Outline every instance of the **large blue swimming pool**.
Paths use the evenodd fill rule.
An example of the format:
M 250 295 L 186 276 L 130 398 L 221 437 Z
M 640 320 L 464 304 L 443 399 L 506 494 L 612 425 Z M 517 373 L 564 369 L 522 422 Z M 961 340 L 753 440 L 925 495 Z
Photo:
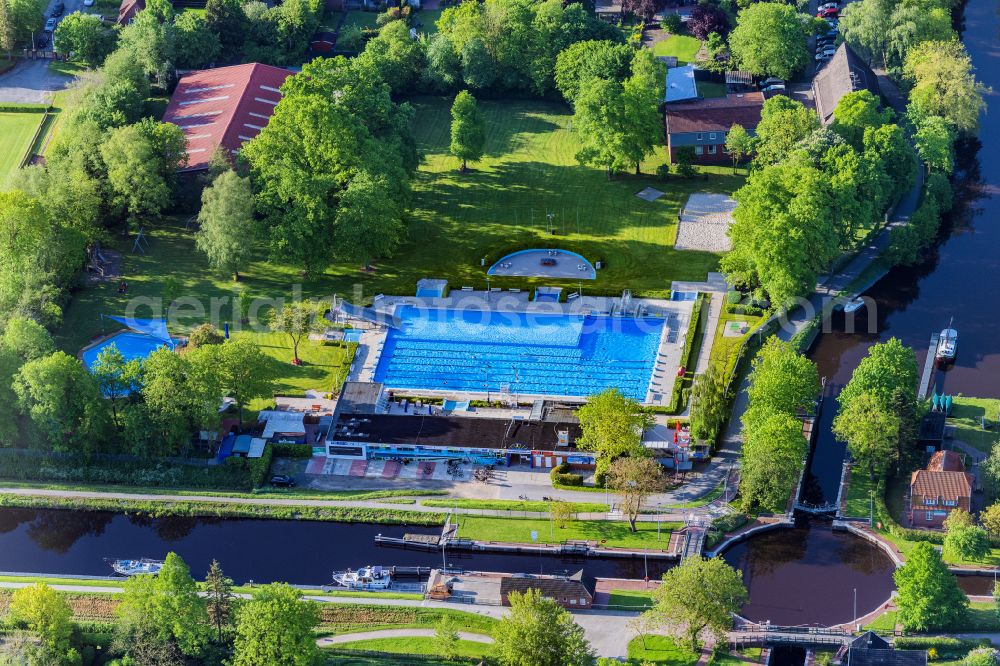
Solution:
M 99 344 L 84 351 L 82 355 L 84 362 L 88 369 L 92 367 L 98 356 L 103 350 L 113 345 L 116 347 L 126 361 L 137 359 L 144 359 L 157 349 L 165 345 L 163 341 L 148 335 L 126 331 L 122 331 L 110 337 Z
M 425 309 L 406 306 L 396 311 L 403 327 L 389 330 L 375 374 L 375 380 L 395 389 L 426 389 L 482 392 L 488 389 L 496 393 L 506 384 L 512 393 L 572 396 L 587 396 L 613 386 L 636 400 L 645 400 L 663 330 L 664 320 L 657 318 L 642 319 L 572 315 L 545 315 L 509 312 L 486 312 L 471 310 Z

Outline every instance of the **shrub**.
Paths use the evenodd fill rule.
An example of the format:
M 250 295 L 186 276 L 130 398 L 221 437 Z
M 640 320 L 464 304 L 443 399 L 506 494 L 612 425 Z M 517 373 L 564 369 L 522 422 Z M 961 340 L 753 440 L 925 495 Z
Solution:
M 312 446 L 307 444 L 281 443 L 276 443 L 271 445 L 274 457 L 300 459 L 308 459 L 312 457 Z
M 727 305 L 736 305 L 740 303 L 743 297 L 742 293 L 736 290 L 729 290 L 726 295 L 726 301 Z
M 660 27 L 664 30 L 672 34 L 681 34 L 684 30 L 684 23 L 680 15 L 675 12 L 668 12 L 660 22 Z
M 583 486 L 583 476 L 575 473 L 569 472 L 569 465 L 564 463 L 553 468 L 550 473 L 550 477 L 553 485 L 572 486 Z
M 670 167 L 669 164 L 660 164 L 656 169 L 655 173 L 657 178 L 661 180 L 661 181 L 665 181 L 669 175 L 670 171 Z
M 205 345 L 220 344 L 225 340 L 224 336 L 216 327 L 208 323 L 204 323 L 193 329 L 188 338 L 189 345 L 194 348 L 200 347 Z
M 955 659 L 963 657 L 971 650 L 981 647 L 990 645 L 989 639 L 962 639 L 943 636 L 939 637 L 899 637 L 894 640 L 895 649 L 912 650 L 934 650 L 938 656 L 950 659 Z
M 765 311 L 761 308 L 753 305 L 741 304 L 727 304 L 725 308 L 727 313 L 736 315 L 759 316 L 763 316 Z
M 693 146 L 681 146 L 675 149 L 676 165 L 676 173 L 685 178 L 691 178 L 695 176 L 697 171 L 694 165 L 696 154 Z

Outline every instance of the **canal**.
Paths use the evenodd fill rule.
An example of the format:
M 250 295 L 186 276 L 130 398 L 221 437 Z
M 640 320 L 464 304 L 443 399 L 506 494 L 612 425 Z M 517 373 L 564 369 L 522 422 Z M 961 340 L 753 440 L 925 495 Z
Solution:
M 158 518 L 102 512 L 22 509 L 0 509 L 0 571 L 73 575 L 109 575 L 113 573 L 105 559 L 150 557 L 160 559 L 170 550 L 182 555 L 196 577 L 203 577 L 213 559 L 218 559 L 229 577 L 239 582 L 269 582 L 274 581 L 318 585 L 329 584 L 334 571 L 374 564 L 404 566 L 442 566 L 442 552 L 375 546 L 375 535 L 401 536 L 405 533 L 437 533 L 440 528 L 302 521 L 172 517 Z M 670 563 L 661 559 L 541 557 L 530 554 L 476 554 L 446 550 L 445 557 L 450 567 L 509 572 L 573 573 L 584 568 L 589 576 L 632 578 L 659 578 Z
M 878 308 L 859 312 L 852 331 L 842 315 L 834 316 L 831 332 L 821 334 L 810 353 L 826 382 L 825 403 L 818 424 L 818 435 L 807 476 L 804 500 L 819 504 L 836 500 L 845 447 L 831 435 L 832 421 L 836 413 L 836 398 L 871 345 L 895 337 L 916 350 L 920 366 L 928 352 L 930 335 L 946 326 L 952 317 L 961 337 L 955 366 L 936 372 L 933 384 L 939 393 L 997 397 L 1000 393 L 1000 324 L 997 312 L 1000 265 L 1000 201 L 994 195 L 1000 187 L 1000 160 L 993 158 L 1000 150 L 1000 114 L 983 114 L 978 138 L 962 143 L 957 151 L 956 208 L 944 226 L 937 247 L 918 265 L 894 269 L 865 295 L 872 297 Z M 726 560 L 743 567 L 751 601 L 743 610 L 746 617 L 786 624 L 830 624 L 854 618 L 853 591 L 858 590 L 857 614 L 862 617 L 887 599 L 893 587 L 888 557 L 859 539 L 832 532 L 828 522 L 818 521 L 753 538 L 727 551 Z M 995 45 L 1000 24 L 995 3 L 976 0 L 965 7 L 962 34 L 980 81 L 1000 92 L 1000 54 Z M 991 594 L 993 577 L 965 576 L 959 582 L 968 594 Z

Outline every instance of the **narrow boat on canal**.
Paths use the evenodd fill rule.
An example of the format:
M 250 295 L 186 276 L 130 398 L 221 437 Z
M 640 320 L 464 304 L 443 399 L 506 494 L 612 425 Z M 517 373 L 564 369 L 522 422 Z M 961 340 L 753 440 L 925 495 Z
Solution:
M 124 559 L 110 560 L 109 562 L 116 574 L 124 576 L 133 576 L 141 574 L 158 574 L 163 567 L 164 561 L 145 558 L 140 559 Z
M 957 330 L 952 327 L 953 321 L 953 317 L 948 327 L 941 331 L 935 352 L 935 360 L 940 365 L 948 364 L 954 361 L 957 351 L 957 344 L 958 334 Z
M 333 581 L 340 585 L 354 590 L 386 590 L 392 585 L 392 577 L 389 571 L 380 566 L 368 566 L 355 570 L 351 570 L 333 574 Z

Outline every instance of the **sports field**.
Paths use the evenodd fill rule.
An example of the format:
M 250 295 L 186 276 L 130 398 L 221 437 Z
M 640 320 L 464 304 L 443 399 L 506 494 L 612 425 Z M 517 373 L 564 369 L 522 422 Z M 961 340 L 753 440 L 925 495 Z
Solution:
M 11 172 L 17 168 L 23 155 L 28 148 L 33 136 L 43 117 L 43 113 L 0 113 L 0 186 L 4 183 Z

